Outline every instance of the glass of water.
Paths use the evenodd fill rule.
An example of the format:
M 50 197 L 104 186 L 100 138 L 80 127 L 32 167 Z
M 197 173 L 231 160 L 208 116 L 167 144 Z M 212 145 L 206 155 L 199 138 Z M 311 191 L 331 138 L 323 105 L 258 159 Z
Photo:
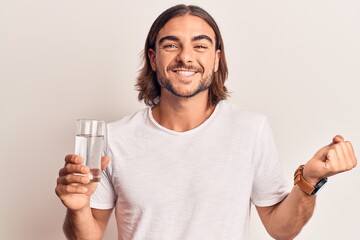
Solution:
M 89 177 L 91 181 L 95 182 L 99 182 L 101 178 L 101 158 L 104 154 L 104 150 L 106 134 L 106 125 L 105 121 L 100 120 L 86 119 L 78 119 L 76 125 L 75 155 L 80 155 L 84 160 L 84 165 L 91 167 Z

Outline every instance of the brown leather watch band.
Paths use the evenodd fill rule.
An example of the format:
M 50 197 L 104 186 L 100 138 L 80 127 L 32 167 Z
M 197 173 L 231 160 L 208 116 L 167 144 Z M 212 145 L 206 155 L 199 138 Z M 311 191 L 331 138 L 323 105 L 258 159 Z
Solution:
M 307 182 L 305 180 L 303 177 L 303 173 L 304 165 L 300 165 L 298 169 L 295 171 L 294 178 L 294 185 L 296 185 L 306 193 L 307 194 L 311 196 L 314 190 L 316 188 Z

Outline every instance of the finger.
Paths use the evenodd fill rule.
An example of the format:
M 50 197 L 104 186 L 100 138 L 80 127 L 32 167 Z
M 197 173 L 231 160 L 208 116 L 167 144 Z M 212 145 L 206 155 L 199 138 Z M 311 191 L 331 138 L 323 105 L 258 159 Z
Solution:
M 67 174 L 67 172 L 65 168 L 66 167 L 60 169 L 58 174 L 60 178 L 62 176 L 63 176 Z
M 339 142 L 333 146 L 334 151 L 335 150 L 337 157 L 338 164 L 338 168 L 333 170 L 337 171 L 335 172 L 341 172 L 346 170 L 347 168 L 347 158 L 343 148 L 343 144 L 346 144 L 343 142 Z
M 85 168 L 80 167 L 85 165 L 78 165 L 70 164 L 71 163 L 67 164 L 62 168 L 59 171 L 59 177 L 65 176 L 65 175 L 74 173 L 85 174 L 89 173 L 90 169 L 89 170 Z
M 60 196 L 68 194 L 83 194 L 87 192 L 88 190 L 88 188 L 86 186 L 82 185 L 70 184 L 72 185 L 57 185 L 56 190 L 55 190 L 57 195 Z
M 356 158 L 354 150 L 351 143 L 348 141 L 345 142 L 349 151 L 349 153 L 352 163 L 352 167 L 354 168 L 357 164 L 357 158 Z
M 90 180 L 88 176 L 81 175 L 69 174 L 68 175 L 62 176 L 57 179 L 57 183 L 60 184 L 67 185 L 77 183 L 83 184 L 87 184 L 91 181 Z
M 101 163 L 101 169 L 104 170 L 105 170 L 108 165 L 110 161 L 110 158 L 108 156 L 104 156 L 103 158 L 102 156 Z
M 345 141 L 344 140 L 343 136 L 339 135 L 336 135 L 332 140 L 332 144 L 330 145 L 335 144 L 341 142 Z
M 83 158 L 81 156 L 73 154 L 69 154 L 65 156 L 65 164 L 69 163 L 78 164 L 82 164 L 83 162 Z
M 333 148 L 333 145 L 338 143 L 344 140 L 344 138 L 340 135 L 335 135 L 337 136 L 333 137 L 332 142 L 329 144 L 320 149 L 315 155 L 316 156 L 321 160 L 324 161 L 328 160 L 327 159 L 327 154 L 329 151 L 332 146 Z
M 69 163 L 64 166 L 64 168 L 60 169 L 59 176 L 62 176 L 73 173 L 84 174 L 88 174 L 90 172 L 90 168 L 87 166 L 80 164 L 82 165 L 77 164 L 73 164 Z
M 326 155 L 325 168 L 327 168 L 330 173 L 333 173 L 334 171 L 334 169 L 338 169 L 339 167 L 339 163 L 337 154 L 335 149 L 331 148 L 325 153 Z
M 315 153 L 314 158 L 315 158 L 322 161 L 323 162 L 325 162 L 327 159 L 327 154 L 330 148 L 329 146 L 326 146 L 322 148 Z
M 344 141 L 340 142 L 335 145 L 334 146 L 337 152 L 339 160 L 339 164 L 340 168 L 339 171 L 345 171 L 350 170 L 354 167 L 356 166 L 356 159 L 350 142 L 347 142 Z
M 349 170 L 353 168 L 353 164 L 352 155 L 351 157 L 350 148 L 349 150 L 348 146 L 345 141 L 339 143 L 342 148 L 344 155 L 344 162 L 346 169 L 344 170 Z

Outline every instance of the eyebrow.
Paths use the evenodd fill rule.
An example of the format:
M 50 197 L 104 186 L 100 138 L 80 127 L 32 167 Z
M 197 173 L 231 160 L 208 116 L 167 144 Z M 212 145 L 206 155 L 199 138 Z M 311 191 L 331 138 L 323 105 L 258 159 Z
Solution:
M 193 41 L 198 41 L 204 39 L 208 40 L 212 45 L 213 43 L 213 41 L 209 36 L 205 35 L 199 35 L 194 37 L 190 40 Z M 163 42 L 167 40 L 172 41 L 179 41 L 180 39 L 178 37 L 171 35 L 163 37 L 159 41 L 159 45 L 163 43 Z
M 175 36 L 169 35 L 171 36 L 166 36 L 160 39 L 159 41 L 159 45 L 161 45 L 163 42 L 167 40 L 172 41 L 179 41 L 179 38 Z
M 196 36 L 192 38 L 192 41 L 198 41 L 204 39 L 208 40 L 212 45 L 213 43 L 213 41 L 209 36 L 205 35 L 198 35 L 200 36 Z

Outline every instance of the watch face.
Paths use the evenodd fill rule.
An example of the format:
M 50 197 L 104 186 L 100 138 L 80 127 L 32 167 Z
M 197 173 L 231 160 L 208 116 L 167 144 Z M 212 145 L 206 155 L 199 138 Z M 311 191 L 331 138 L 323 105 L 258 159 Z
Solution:
M 319 190 L 326 184 L 327 180 L 327 178 L 325 178 L 321 180 L 314 186 L 314 189 L 312 193 L 310 194 L 312 195 L 316 195 Z

